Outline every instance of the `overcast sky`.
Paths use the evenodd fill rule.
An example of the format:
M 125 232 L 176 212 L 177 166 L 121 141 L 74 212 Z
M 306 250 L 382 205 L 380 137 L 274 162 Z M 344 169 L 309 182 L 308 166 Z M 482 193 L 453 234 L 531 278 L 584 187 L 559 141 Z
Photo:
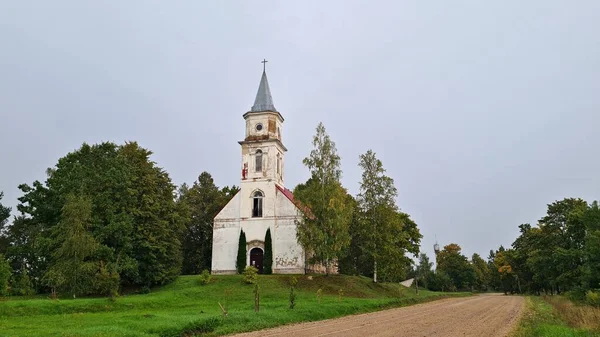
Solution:
M 245 136 L 242 114 L 250 109 L 259 83 L 263 58 L 268 58 L 267 71 L 275 105 L 285 118 L 283 140 L 288 149 L 285 165 L 286 186 L 291 189 L 309 177 L 301 159 L 308 155 L 316 125 L 322 120 L 342 156 L 343 184 L 356 195 L 361 172 L 357 166 L 359 154 L 373 148 L 399 189 L 398 206 L 413 217 L 423 234 L 422 250 L 432 256 L 435 235 L 441 245 L 456 241 L 468 255 L 477 252 L 486 257 L 490 249 L 512 244 L 521 223 L 535 223 L 545 212 L 547 203 L 566 197 L 581 197 L 589 201 L 600 199 L 600 166 L 598 129 L 600 124 L 600 1 L 326 1 L 53 1 L 0 1 L 0 191 L 5 191 L 4 204 L 17 205 L 18 184 L 45 180 L 45 170 L 83 143 L 136 141 L 154 152 L 153 160 L 168 171 L 175 184 L 192 183 L 204 169 L 213 175 L 218 186 L 239 184 L 241 164 L 239 141 Z

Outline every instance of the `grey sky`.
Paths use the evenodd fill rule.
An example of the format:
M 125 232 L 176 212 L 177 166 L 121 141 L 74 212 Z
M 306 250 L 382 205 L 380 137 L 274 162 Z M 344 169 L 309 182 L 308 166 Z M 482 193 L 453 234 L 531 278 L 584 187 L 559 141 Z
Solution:
M 45 169 L 54 165 L 58 158 L 86 143 L 135 140 L 155 152 L 153 159 L 169 172 L 175 184 L 192 183 L 203 169 L 211 173 L 219 186 L 240 184 L 240 141 L 244 135 L 243 113 L 250 109 L 259 83 L 263 57 L 268 59 L 267 71 L 275 105 L 286 119 L 283 140 L 288 149 L 285 167 L 286 186 L 292 188 L 309 177 L 301 161 L 311 150 L 311 138 L 318 122 L 322 120 L 342 155 L 343 183 L 356 195 L 361 174 L 357 166 L 359 154 L 373 148 L 399 189 L 398 205 L 414 218 L 424 236 L 422 250 L 431 256 L 435 234 L 440 244 L 459 243 L 469 255 L 476 251 L 485 257 L 490 249 L 513 242 L 519 223 L 534 222 L 544 214 L 547 202 L 571 196 L 589 200 L 600 199 L 600 166 L 598 130 L 600 123 L 600 1 L 594 1 L 320 1 L 4 1 L 0 2 L 0 190 L 5 192 L 3 203 L 15 206 L 19 183 L 45 179 Z

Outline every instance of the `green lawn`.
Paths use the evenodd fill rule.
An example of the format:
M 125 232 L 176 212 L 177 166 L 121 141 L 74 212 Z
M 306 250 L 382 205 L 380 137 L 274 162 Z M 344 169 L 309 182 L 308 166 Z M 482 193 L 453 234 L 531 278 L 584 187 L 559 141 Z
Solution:
M 467 296 L 463 293 L 439 293 L 422 291 L 416 296 L 413 289 L 408 289 L 396 284 L 374 284 L 367 278 L 336 275 L 326 276 L 313 276 L 312 281 L 306 276 L 298 276 L 296 307 L 292 310 L 288 309 L 289 276 L 259 276 L 261 306 L 258 314 L 253 311 L 254 300 L 253 285 L 243 284 L 241 276 L 215 276 L 211 284 L 203 286 L 199 284 L 197 276 L 182 276 L 173 284 L 154 290 L 150 294 L 121 296 L 114 303 L 105 298 L 88 298 L 52 300 L 43 298 L 31 299 L 10 298 L 0 302 L 0 336 L 179 336 L 190 331 L 211 331 L 208 335 L 221 335 L 229 333 L 255 330 L 293 322 L 310 321 L 413 304 L 450 296 Z M 229 313 L 227 317 L 222 317 L 218 302 L 226 306 Z M 318 303 L 316 293 L 320 287 L 323 292 L 322 301 Z M 339 298 L 338 291 L 343 288 L 343 298 Z
M 594 332 L 590 330 L 573 328 L 568 326 L 566 322 L 560 319 L 550 303 L 546 302 L 543 298 L 535 296 L 527 297 L 526 309 L 523 317 L 514 336 L 519 337 L 600 337 L 600 332 Z

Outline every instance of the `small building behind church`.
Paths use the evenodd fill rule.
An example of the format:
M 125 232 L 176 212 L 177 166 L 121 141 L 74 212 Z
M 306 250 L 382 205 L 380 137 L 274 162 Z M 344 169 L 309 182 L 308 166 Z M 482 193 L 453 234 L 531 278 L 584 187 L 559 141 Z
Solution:
M 301 216 L 294 200 L 292 192 L 284 187 L 284 155 L 287 150 L 282 141 L 282 134 L 284 119 L 281 113 L 274 106 L 265 69 L 262 75 L 254 104 L 243 116 L 245 123 L 245 139 L 238 142 L 241 146 L 241 159 L 242 164 L 240 190 L 214 218 L 213 231 L 212 266 L 212 274 L 235 274 L 239 237 L 242 229 L 245 233 L 247 242 L 246 253 L 247 265 L 254 265 L 262 274 L 266 231 L 270 228 L 272 237 L 273 273 L 284 274 L 305 274 L 305 251 L 296 239 L 297 221 Z

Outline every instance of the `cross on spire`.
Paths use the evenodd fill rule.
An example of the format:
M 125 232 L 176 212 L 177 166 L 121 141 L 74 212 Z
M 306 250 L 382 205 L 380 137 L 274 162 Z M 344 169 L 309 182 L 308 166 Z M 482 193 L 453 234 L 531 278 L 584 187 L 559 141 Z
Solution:
M 263 63 L 263 70 L 265 73 L 266 69 L 266 63 L 269 62 L 265 59 L 262 59 L 264 60 L 260 62 Z

